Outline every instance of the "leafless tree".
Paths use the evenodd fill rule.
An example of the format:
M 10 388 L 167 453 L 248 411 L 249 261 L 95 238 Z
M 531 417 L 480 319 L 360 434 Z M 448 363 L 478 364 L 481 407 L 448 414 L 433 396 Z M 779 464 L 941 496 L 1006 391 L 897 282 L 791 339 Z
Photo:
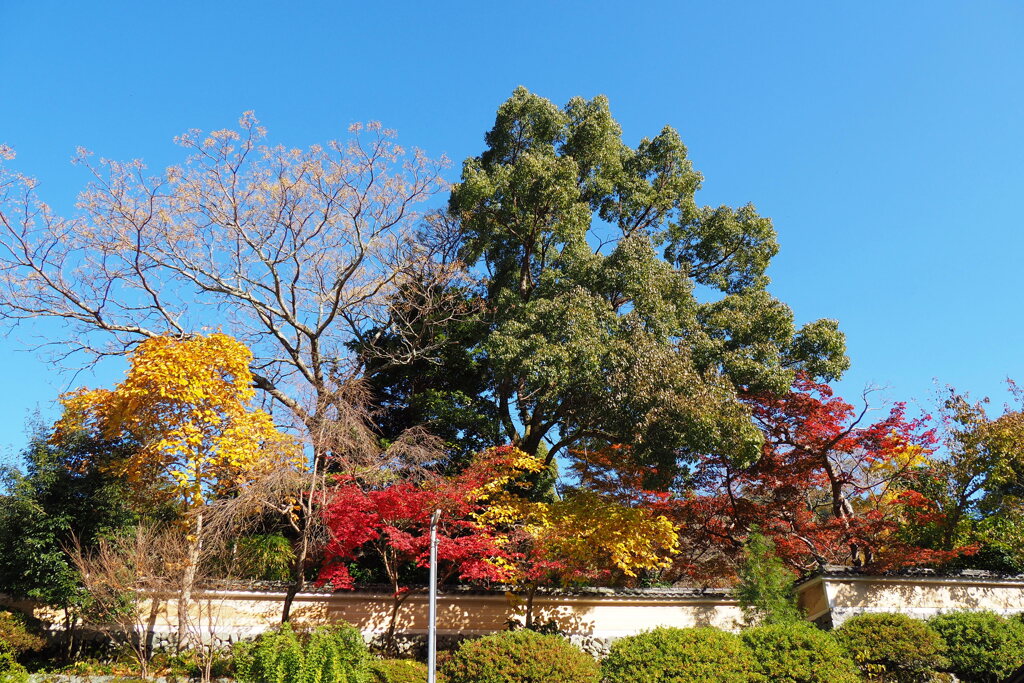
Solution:
M 330 458 L 359 461 L 367 456 L 361 432 L 352 438 L 336 425 L 350 424 L 347 393 L 370 356 L 379 365 L 406 363 L 433 350 L 433 327 L 468 312 L 456 286 L 467 275 L 454 250 L 450 223 L 438 215 L 429 221 L 416 209 L 446 186 L 440 175 L 446 160 L 433 161 L 419 151 L 406 152 L 381 125 L 352 126 L 350 139 L 300 150 L 265 144 L 266 132 L 248 112 L 236 128 L 203 134 L 195 129 L 175 139 L 188 153 L 183 163 L 152 175 L 141 161 L 119 162 L 95 158 L 80 149 L 76 159 L 93 177 L 71 216 L 60 216 L 38 197 L 36 181 L 0 166 L 0 323 L 30 332 L 26 341 L 68 366 L 126 352 L 144 338 L 167 334 L 183 336 L 217 328 L 244 341 L 253 350 L 255 383 L 278 421 L 305 439 L 313 464 L 299 495 L 300 516 L 309 524 Z M 31 324 L 43 317 L 61 322 L 65 334 L 32 340 Z M 307 543 L 317 534 L 303 531 L 297 551 L 294 593 L 301 588 Z M 0 160 L 14 158 L 10 148 L 0 148 Z M 411 434 L 405 456 L 419 449 Z
M 72 559 L 80 573 L 91 602 L 85 618 L 99 626 L 117 642 L 129 648 L 137 660 L 143 677 L 148 676 L 154 626 L 159 612 L 161 599 L 174 592 L 176 575 L 185 564 L 187 552 L 185 544 L 179 542 L 174 531 L 141 525 L 130 532 L 110 539 L 101 539 L 94 549 L 85 549 L 76 541 L 70 551 Z

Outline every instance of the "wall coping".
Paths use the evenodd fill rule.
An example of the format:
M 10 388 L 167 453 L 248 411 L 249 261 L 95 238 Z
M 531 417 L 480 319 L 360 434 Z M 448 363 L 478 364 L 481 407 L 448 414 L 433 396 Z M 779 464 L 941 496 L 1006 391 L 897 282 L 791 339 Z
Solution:
M 979 584 L 1024 587 L 1024 574 L 1006 574 L 981 570 L 969 570 L 947 571 L 924 568 L 916 568 L 882 573 L 866 571 L 860 568 L 837 566 L 827 566 L 823 569 L 811 572 L 800 578 L 796 583 L 797 589 L 824 581 L 832 581 L 927 584 Z
M 641 603 L 706 604 L 738 604 L 738 599 L 733 591 L 726 589 L 662 588 L 641 588 L 623 589 L 601 588 L 579 589 L 538 589 L 534 596 L 534 602 L 602 603 L 611 604 Z M 342 602 L 364 599 L 391 601 L 394 595 L 390 587 L 369 586 L 356 590 L 327 591 L 323 590 L 303 591 L 296 594 L 295 600 L 303 602 Z M 272 599 L 285 596 L 286 591 L 280 588 L 234 586 L 224 585 L 204 587 L 196 592 L 196 596 L 259 600 Z M 438 591 L 438 599 L 452 598 L 475 601 L 490 601 L 497 597 L 515 596 L 522 600 L 527 592 L 512 587 L 489 589 L 455 586 Z M 408 600 L 425 599 L 427 594 L 425 585 L 411 588 Z M 175 598 L 175 594 L 160 594 L 160 597 Z

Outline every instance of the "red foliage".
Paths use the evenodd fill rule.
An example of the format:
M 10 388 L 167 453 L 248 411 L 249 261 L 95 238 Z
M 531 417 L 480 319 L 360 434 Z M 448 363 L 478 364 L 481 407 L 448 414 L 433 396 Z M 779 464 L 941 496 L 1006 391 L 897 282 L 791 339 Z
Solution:
M 866 566 L 881 570 L 914 565 L 943 563 L 970 549 L 947 552 L 924 549 L 904 540 L 903 528 L 938 521 L 936 504 L 908 487 L 921 472 L 937 440 L 928 418 L 908 419 L 904 403 L 895 404 L 883 419 L 866 425 L 867 409 L 858 411 L 824 385 L 798 377 L 791 392 L 782 396 L 752 395 L 745 398 L 766 439 L 760 459 L 748 467 L 737 467 L 723 454 L 700 455 L 684 490 L 667 497 L 643 489 L 650 472 L 616 451 L 579 454 L 574 469 L 585 484 L 617 496 L 641 500 L 674 521 L 681 529 L 681 552 L 674 567 L 678 573 L 708 584 L 732 575 L 749 532 L 755 526 L 772 538 L 781 557 L 794 569 L 805 570 L 826 564 Z
M 434 510 L 441 509 L 442 515 L 438 530 L 438 551 L 439 577 L 443 581 L 455 576 L 466 581 L 499 581 L 505 578 L 505 571 L 489 560 L 506 555 L 493 531 L 470 520 L 478 505 L 473 492 L 489 477 L 489 464 L 474 465 L 458 477 L 439 477 L 416 484 L 405 481 L 378 488 L 365 488 L 352 478 L 341 481 L 324 513 L 331 537 L 325 551 L 325 562 L 318 579 L 322 583 L 329 583 L 338 588 L 349 589 L 354 586 L 347 564 L 366 553 L 377 554 L 397 594 L 404 590 L 398 583 L 402 567 L 411 563 L 425 568 L 429 560 L 429 521 Z
M 790 393 L 780 397 L 761 395 L 747 397 L 750 407 L 766 438 L 761 459 L 748 468 L 736 468 L 726 459 L 712 455 L 701 458 L 696 469 L 696 491 L 690 496 L 669 502 L 674 518 L 682 524 L 692 556 L 683 560 L 681 570 L 696 576 L 710 568 L 699 559 L 716 555 L 725 565 L 735 561 L 750 529 L 755 526 L 772 538 L 782 559 L 799 570 L 832 563 L 885 569 L 948 561 L 964 550 L 949 552 L 926 550 L 904 540 L 901 530 L 908 526 L 934 521 L 937 514 L 935 503 L 907 487 L 921 472 L 923 458 L 934 450 L 937 437 L 926 421 L 930 418 L 908 419 L 905 404 L 896 403 L 882 420 L 863 426 L 868 409 L 857 411 L 825 385 L 799 378 Z

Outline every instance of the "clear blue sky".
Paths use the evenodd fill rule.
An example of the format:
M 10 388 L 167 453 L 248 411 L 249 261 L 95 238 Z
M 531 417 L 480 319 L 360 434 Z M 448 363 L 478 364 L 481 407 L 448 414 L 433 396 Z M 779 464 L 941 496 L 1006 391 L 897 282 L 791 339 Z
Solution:
M 402 142 L 457 161 L 480 152 L 496 108 L 519 83 L 561 104 L 571 96 L 605 94 L 631 142 L 671 124 L 680 131 L 706 181 L 699 200 L 710 205 L 752 203 L 774 220 L 783 249 L 771 268 L 774 292 L 794 308 L 798 321 L 837 317 L 847 335 L 853 365 L 839 390 L 856 397 L 867 383 L 886 385 L 889 399 L 928 401 L 935 379 L 1002 401 L 1004 377 L 1024 379 L 1021 256 L 1024 246 L 1020 204 L 1024 180 L 1024 4 L 1017 2 L 924 2 L 441 2 L 68 2 L 0 0 L 0 140 L 18 149 L 17 168 L 41 179 L 43 195 L 57 208 L 67 208 L 87 178 L 68 161 L 79 144 L 110 158 L 146 158 L 157 169 L 178 157 L 170 139 L 187 128 L 224 128 L 252 108 L 277 141 L 297 146 L 342 136 L 349 122 L 376 119 L 399 131 Z M 52 417 L 52 400 L 70 381 L 10 340 L 0 342 L 0 460 L 22 446 L 24 417 L 37 406 Z M 112 385 L 119 371 L 109 368 L 78 382 Z

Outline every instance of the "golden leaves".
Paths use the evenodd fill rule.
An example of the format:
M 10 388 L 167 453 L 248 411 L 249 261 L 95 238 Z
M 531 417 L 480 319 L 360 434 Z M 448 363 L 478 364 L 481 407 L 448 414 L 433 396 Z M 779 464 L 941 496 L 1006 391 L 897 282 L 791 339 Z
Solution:
M 113 390 L 80 390 L 61 397 L 65 412 L 55 428 L 55 439 L 79 429 L 93 430 L 108 439 L 125 438 L 139 445 L 138 451 L 126 468 L 137 473 L 156 469 L 169 479 L 177 492 L 189 505 L 200 505 L 206 497 L 245 483 L 257 474 L 278 466 L 299 466 L 302 453 L 296 441 L 276 429 L 268 412 L 250 407 L 255 394 L 249 364 L 253 356 L 246 346 L 226 334 L 183 338 L 157 337 L 146 340 L 133 351 L 126 379 Z

